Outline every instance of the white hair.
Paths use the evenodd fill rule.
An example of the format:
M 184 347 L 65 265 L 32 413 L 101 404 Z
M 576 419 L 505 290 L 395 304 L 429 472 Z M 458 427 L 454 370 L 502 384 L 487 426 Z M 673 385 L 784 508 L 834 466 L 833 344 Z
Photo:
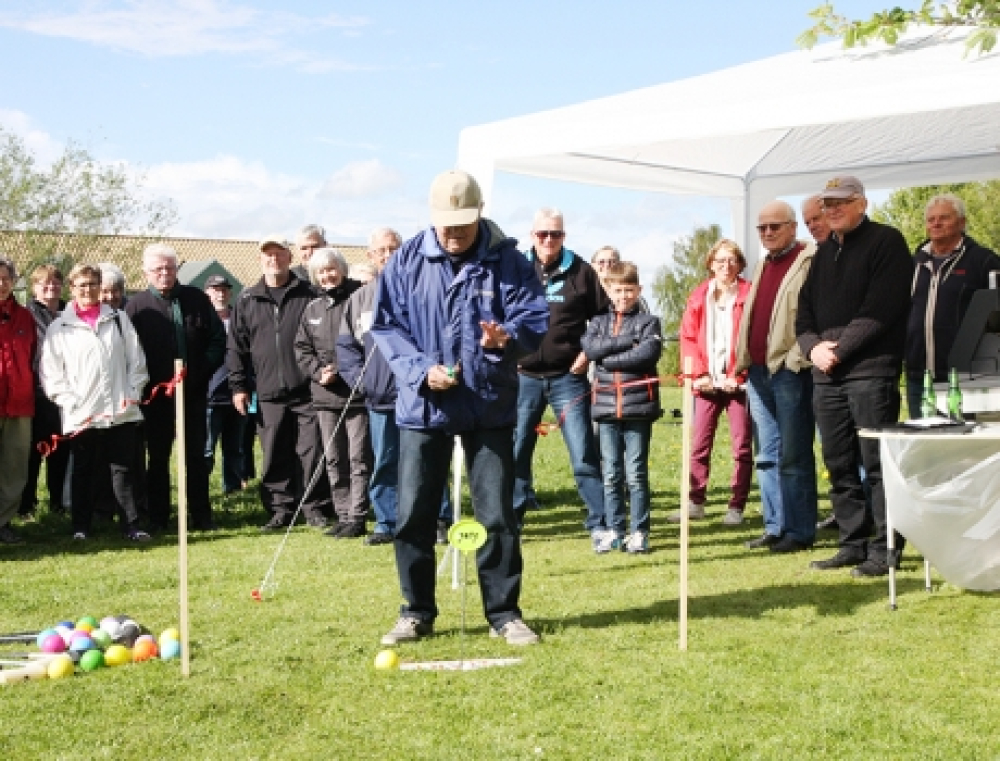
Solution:
M 396 241 L 397 245 L 402 245 L 403 240 L 400 234 L 394 229 L 387 227 L 377 227 L 369 234 L 368 247 L 370 249 L 374 248 L 376 240 L 384 235 L 391 235 Z
M 167 244 L 163 243 L 155 243 L 146 247 L 143 252 L 143 264 L 144 268 L 150 264 L 155 259 L 166 259 L 171 260 L 176 266 L 178 263 L 178 256 L 176 250 Z
M 126 282 L 124 273 L 118 265 L 110 262 L 104 262 L 95 266 L 101 271 L 102 285 L 106 284 L 124 291 Z
M 377 271 L 374 265 L 368 262 L 359 262 L 351 265 L 348 273 L 348 277 L 363 282 L 367 282 L 377 277 Z
M 944 193 L 933 196 L 927 203 L 925 207 L 925 217 L 932 207 L 938 204 L 950 204 L 960 219 L 966 219 L 966 206 L 964 201 L 956 195 L 951 193 Z
M 564 215 L 558 208 L 550 207 L 542 207 L 536 211 L 534 218 L 533 227 L 537 229 L 537 226 L 540 221 L 544 219 L 557 219 L 564 223 Z
M 296 242 L 300 243 L 308 238 L 316 237 L 325 244 L 326 242 L 326 235 L 325 230 L 322 226 L 315 224 L 310 224 L 302 227 L 297 236 Z
M 327 247 L 316 249 L 313 253 L 308 262 L 307 267 L 310 279 L 313 284 L 318 284 L 317 274 L 319 270 L 331 267 L 336 267 L 343 276 L 347 276 L 348 270 L 348 266 L 345 258 L 341 252 L 334 248 Z

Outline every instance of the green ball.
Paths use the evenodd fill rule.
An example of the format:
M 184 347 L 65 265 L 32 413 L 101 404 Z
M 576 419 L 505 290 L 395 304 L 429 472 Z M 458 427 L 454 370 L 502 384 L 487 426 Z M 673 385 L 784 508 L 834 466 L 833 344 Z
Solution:
M 113 642 L 111 635 L 102 629 L 96 629 L 90 634 L 91 638 L 101 650 L 106 650 Z
M 99 625 L 99 621 L 95 617 L 87 615 L 89 616 L 84 616 L 80 619 L 78 623 L 81 622 L 85 622 L 89 624 L 94 628 L 97 628 Z
M 92 671 L 104 666 L 104 656 L 101 651 L 96 649 L 85 652 L 81 658 L 79 664 L 84 671 Z

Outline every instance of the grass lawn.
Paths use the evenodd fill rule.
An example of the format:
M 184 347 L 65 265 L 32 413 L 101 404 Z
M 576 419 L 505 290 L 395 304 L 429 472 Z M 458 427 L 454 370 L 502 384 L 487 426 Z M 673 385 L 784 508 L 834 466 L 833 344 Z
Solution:
M 828 533 L 813 551 L 787 557 L 743 550 L 742 543 L 762 530 L 756 491 L 752 496 L 750 521 L 735 529 L 722 526 L 731 460 L 725 438 L 717 448 L 709 520 L 692 524 L 689 651 L 677 651 L 678 528 L 663 519 L 678 503 L 680 427 L 666 419 L 655 426 L 651 472 L 654 495 L 652 554 L 595 556 L 581 526 L 583 516 L 559 433 L 540 439 L 535 482 L 545 509 L 528 516 L 522 602 L 526 620 L 544 635 L 542 645 L 517 651 L 488 636 L 475 585 L 467 587 L 467 629 L 463 637 L 461 595 L 440 579 L 438 636 L 399 649 L 404 661 L 522 655 L 521 665 L 466 673 L 376 672 L 372 666 L 380 635 L 392 625 L 400 601 L 391 548 L 330 539 L 309 528 L 294 531 L 278 566 L 276 597 L 259 604 L 251 599 L 281 539 L 256 529 L 264 519 L 251 492 L 226 502 L 215 492 L 222 531 L 191 536 L 192 677 L 182 679 L 178 662 L 152 662 L 73 677 L 0 687 L 0 759 L 144 758 L 149 759 L 666 759 L 1000 759 L 1000 719 L 996 708 L 1000 627 L 997 596 L 962 592 L 937 580 L 933 595 L 924 593 L 920 558 L 908 553 L 899 580 L 899 611 L 889 612 L 885 580 L 855 581 L 845 572 L 810 572 L 807 561 L 833 554 L 836 538 Z M 111 529 L 82 547 L 70 542 L 67 518 L 44 515 L 40 523 L 22 528 L 29 545 L 0 548 L 0 629 L 5 632 L 43 628 L 61 619 L 127 613 L 157 632 L 178 622 L 176 538 L 162 538 L 145 547 L 126 546 Z

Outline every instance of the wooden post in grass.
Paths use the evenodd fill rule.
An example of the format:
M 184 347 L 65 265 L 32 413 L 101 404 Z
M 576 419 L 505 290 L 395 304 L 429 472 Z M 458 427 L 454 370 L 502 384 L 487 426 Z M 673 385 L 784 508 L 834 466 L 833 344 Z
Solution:
M 679 606 L 678 618 L 679 628 L 679 650 L 687 651 L 688 585 L 688 554 L 690 517 L 689 509 L 691 439 L 691 419 L 693 415 L 692 392 L 692 381 L 693 359 L 685 356 L 682 360 L 683 369 L 681 473 L 680 492 L 680 521 Z
M 178 475 L 177 481 L 178 503 L 179 586 L 180 606 L 179 624 L 181 645 L 181 666 L 182 676 L 190 677 L 190 645 L 188 611 L 188 592 L 187 497 L 186 446 L 184 406 L 185 384 L 183 379 L 184 363 L 178 358 L 175 362 L 175 378 L 180 378 L 175 386 L 176 452 Z

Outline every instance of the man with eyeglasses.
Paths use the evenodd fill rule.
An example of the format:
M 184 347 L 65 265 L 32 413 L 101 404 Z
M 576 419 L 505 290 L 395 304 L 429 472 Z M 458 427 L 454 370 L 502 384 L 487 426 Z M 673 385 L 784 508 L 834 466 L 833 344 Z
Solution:
M 833 557 L 810 564 L 820 570 L 853 567 L 852 576 L 865 577 L 888 575 L 890 563 L 898 564 L 898 549 L 894 557 L 888 557 L 885 500 L 878 440 L 858 438 L 858 430 L 898 422 L 900 407 L 899 377 L 901 373 L 914 262 L 899 230 L 870 220 L 866 215 L 867 201 L 862 183 L 853 176 L 831 178 L 820 195 L 832 236 L 821 244 L 800 295 L 796 327 L 798 343 L 813 364 L 814 408 L 831 487 L 830 496 L 839 530 L 839 550 Z M 862 463 L 871 492 L 871 504 L 868 508 L 858 466 Z
M 549 328 L 538 350 L 522 358 L 519 363 L 518 417 L 515 438 L 516 475 L 514 505 L 522 523 L 526 511 L 539 507 L 533 485 L 532 460 L 538 436 L 537 429 L 546 407 L 550 405 L 559 422 L 578 490 L 587 509 L 586 527 L 596 548 L 604 529 L 604 489 L 590 411 L 590 383 L 587 376 L 589 363 L 580 345 L 589 320 L 607 308 L 608 300 L 595 270 L 572 251 L 564 247 L 565 234 L 563 214 L 556 209 L 544 208 L 536 212 L 532 232 L 533 246 L 525 253 L 544 288 L 549 312 Z
M 225 328 L 207 295 L 198 288 L 180 284 L 177 279 L 178 259 L 176 251 L 166 244 L 158 243 L 147 247 L 143 254 L 143 269 L 150 288 L 129 299 L 124 310 L 134 325 L 146 357 L 149 380 L 145 393 L 158 384 L 170 381 L 174 375 L 176 358 L 185 363 L 185 410 L 187 495 L 192 529 L 207 531 L 215 529 L 209 497 L 209 473 L 203 452 L 207 434 L 207 391 L 214 372 L 224 362 L 226 341 Z M 175 397 L 160 393 L 142 406 L 146 452 L 146 491 L 151 531 L 165 531 L 170 523 L 170 460 L 175 434 Z
M 813 445 L 815 425 L 812 410 L 812 382 L 808 361 L 796 342 L 795 318 L 800 290 L 812 265 L 816 246 L 796 239 L 797 225 L 794 209 L 786 202 L 775 200 L 765 205 L 759 212 L 757 230 L 767 255 L 758 263 L 741 322 L 737 358 L 737 372 L 747 371 L 748 397 L 756 443 L 756 466 L 764 519 L 764 534 L 744 544 L 749 549 L 767 549 L 776 553 L 790 553 L 810 549 L 816 536 L 817 490 Z

